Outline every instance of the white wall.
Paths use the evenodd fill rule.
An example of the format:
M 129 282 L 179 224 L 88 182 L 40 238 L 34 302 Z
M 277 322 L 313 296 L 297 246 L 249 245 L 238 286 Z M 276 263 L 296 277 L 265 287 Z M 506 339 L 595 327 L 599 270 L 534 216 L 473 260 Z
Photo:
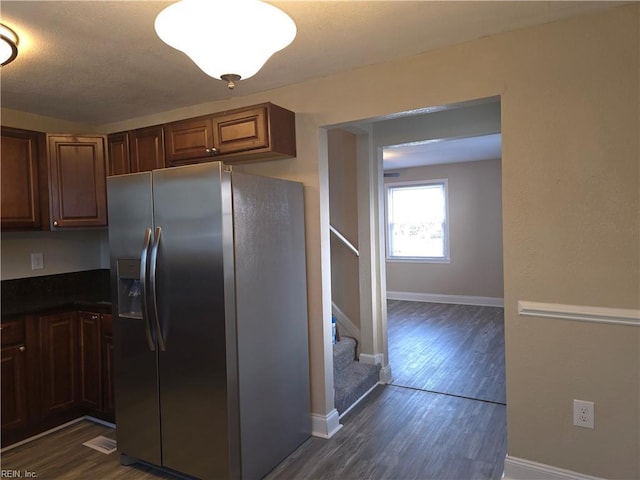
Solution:
M 449 263 L 414 263 L 387 261 L 386 265 L 388 294 L 391 298 L 401 292 L 401 297 L 419 299 L 424 295 L 468 297 L 489 297 L 480 301 L 499 300 L 503 299 L 502 225 L 501 160 L 492 160 L 411 168 L 394 171 L 400 176 L 385 178 L 385 183 L 447 178 L 448 182 L 450 257 Z

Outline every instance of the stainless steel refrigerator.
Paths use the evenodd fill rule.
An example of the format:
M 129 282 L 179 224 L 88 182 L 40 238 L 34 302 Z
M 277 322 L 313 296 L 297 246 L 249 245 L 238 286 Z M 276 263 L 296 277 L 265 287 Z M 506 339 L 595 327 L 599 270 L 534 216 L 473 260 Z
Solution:
M 309 382 L 303 189 L 300 183 L 227 171 L 220 161 L 112 177 L 108 177 L 109 240 L 113 296 L 116 429 L 117 443 L 123 464 L 141 461 L 203 479 L 242 478 L 261 478 L 309 437 L 311 428 Z

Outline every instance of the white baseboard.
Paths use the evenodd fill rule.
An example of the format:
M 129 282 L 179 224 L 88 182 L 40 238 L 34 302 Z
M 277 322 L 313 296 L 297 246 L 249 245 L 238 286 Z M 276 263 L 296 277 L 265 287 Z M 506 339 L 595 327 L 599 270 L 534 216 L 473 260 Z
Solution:
M 504 299 L 496 297 L 489 297 L 454 295 L 407 292 L 387 291 L 387 299 L 396 300 L 412 301 L 434 303 L 456 304 L 482 306 L 504 307 Z
M 390 384 L 394 381 L 393 380 L 392 370 L 390 365 L 386 365 L 381 368 L 380 373 L 380 382 L 384 384 Z
M 343 335 L 349 336 L 356 339 L 359 345 L 360 341 L 360 330 L 340 308 L 332 301 L 332 313 L 335 315 L 339 330 L 343 329 L 344 331 L 340 331 L 340 335 L 345 334 Z
M 359 361 L 363 363 L 374 365 L 381 365 L 383 364 L 384 356 L 383 354 L 373 354 L 375 355 L 361 353 L 359 356 Z
M 379 382 L 374 385 L 368 390 L 359 398 L 346 410 L 341 414 L 340 413 L 340 418 L 341 418 L 345 415 L 357 405 L 368 395 L 381 383 Z
M 329 414 L 325 415 L 311 413 L 312 423 L 312 436 L 328 439 L 330 438 L 342 428 L 342 424 L 339 423 L 339 416 L 338 411 L 334 408 Z
M 516 457 L 506 456 L 505 461 L 503 480 L 602 480 L 601 478 L 583 474 L 576 472 Z

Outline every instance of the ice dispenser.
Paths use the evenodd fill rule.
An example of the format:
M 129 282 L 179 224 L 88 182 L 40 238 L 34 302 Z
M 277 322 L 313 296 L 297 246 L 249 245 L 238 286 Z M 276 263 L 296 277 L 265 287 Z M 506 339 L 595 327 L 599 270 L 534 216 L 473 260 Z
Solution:
M 140 259 L 117 259 L 118 290 L 118 314 L 122 317 L 142 319 L 142 303 L 143 287 L 140 280 Z

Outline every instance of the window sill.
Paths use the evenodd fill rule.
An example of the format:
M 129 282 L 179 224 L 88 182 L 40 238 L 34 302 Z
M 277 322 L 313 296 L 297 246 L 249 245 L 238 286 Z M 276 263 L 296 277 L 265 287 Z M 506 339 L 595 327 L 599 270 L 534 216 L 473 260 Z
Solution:
M 392 263 L 422 263 L 447 264 L 451 263 L 450 257 L 386 257 L 386 261 Z

